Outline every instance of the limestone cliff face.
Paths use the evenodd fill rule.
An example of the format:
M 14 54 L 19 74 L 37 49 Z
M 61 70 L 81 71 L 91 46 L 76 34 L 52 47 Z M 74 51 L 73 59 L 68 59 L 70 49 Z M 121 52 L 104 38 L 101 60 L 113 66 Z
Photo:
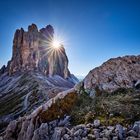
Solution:
M 70 73 L 68 69 L 68 59 L 66 55 L 64 47 L 62 46 L 59 51 L 57 50 L 52 50 L 51 46 L 49 46 L 49 42 L 50 44 L 53 38 L 54 32 L 54 31 L 53 27 L 50 25 L 46 26 L 46 27 L 39 30 L 35 24 L 33 24 L 28 27 L 28 31 L 24 31 L 24 30 L 22 27 L 21 29 L 17 29 L 14 36 L 13 45 L 13 51 L 12 58 L 8 65 L 8 70 L 9 74 L 16 73 L 14 72 L 21 71 L 38 71 L 42 72 L 47 75 L 59 75 L 63 77 L 63 78 L 67 78 L 70 77 Z
M 136 82 L 140 79 L 140 55 L 136 56 L 128 56 L 115 58 L 111 59 L 104 63 L 99 67 L 95 68 L 96 69 L 91 70 L 84 80 L 84 88 L 87 89 L 93 89 L 98 88 L 101 90 L 107 91 L 110 92 L 117 90 L 119 88 L 130 88 L 134 86 Z

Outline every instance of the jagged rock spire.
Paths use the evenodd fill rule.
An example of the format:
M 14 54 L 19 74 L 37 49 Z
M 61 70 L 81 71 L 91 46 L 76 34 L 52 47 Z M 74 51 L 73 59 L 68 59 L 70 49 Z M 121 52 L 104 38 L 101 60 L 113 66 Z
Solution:
M 28 31 L 24 31 L 24 30 L 22 27 L 21 29 L 17 29 L 14 36 L 13 45 L 13 51 L 12 58 L 8 65 L 8 70 L 9 74 L 16 73 L 14 72 L 21 71 L 38 71 L 42 72 L 47 75 L 54 75 L 56 74 L 66 78 L 70 76 L 70 73 L 68 69 L 68 60 L 64 47 L 61 47 L 61 53 L 57 55 L 58 51 L 55 56 L 53 55 L 48 55 L 48 44 L 47 42 L 52 40 L 54 34 L 54 30 L 52 26 L 51 25 L 47 25 L 46 27 L 39 30 L 35 24 L 33 24 L 28 26 Z M 45 42 L 47 43 L 45 44 L 41 42 Z

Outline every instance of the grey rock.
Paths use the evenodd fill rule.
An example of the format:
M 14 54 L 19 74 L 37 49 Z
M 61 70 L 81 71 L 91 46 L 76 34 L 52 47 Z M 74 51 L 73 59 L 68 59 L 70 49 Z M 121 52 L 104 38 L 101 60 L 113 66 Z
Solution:
M 104 136 L 102 140 L 109 140 L 109 139 L 105 137 Z
M 83 133 L 81 135 L 82 137 L 86 137 L 88 133 L 88 130 L 86 129 L 84 129 Z
M 96 140 L 96 136 L 92 134 L 88 134 L 87 138 L 89 139 L 87 140 Z
M 105 134 L 103 130 L 101 133 L 100 131 L 100 138 L 106 137 L 105 136 Z
M 64 140 L 69 140 L 70 138 L 71 137 L 67 134 L 66 133 L 63 137 Z
M 98 138 L 95 140 L 103 140 L 103 138 Z
M 68 135 L 72 135 L 72 133 L 70 129 L 66 127 L 65 130 L 66 128 L 66 132 Z
M 133 126 L 133 130 L 137 132 L 138 133 L 140 133 L 140 121 L 136 121 Z
M 81 137 L 79 136 L 76 137 L 75 136 L 73 140 L 81 140 Z
M 123 126 L 119 124 L 118 125 L 117 123 L 116 128 L 115 130 L 118 135 L 119 138 L 122 139 L 123 139 Z
M 112 130 L 106 130 L 108 129 L 104 130 L 105 136 L 107 138 L 109 139 L 107 140 L 111 140 L 111 138 Z
M 83 129 L 87 126 L 85 124 L 81 124 L 76 126 L 75 125 L 74 130 Z
M 94 132 L 97 131 L 97 132 L 101 132 L 100 131 L 99 127 L 98 129 L 96 128 L 92 128 L 94 129 L 90 129 Z
M 65 116 L 64 119 L 62 119 L 59 121 L 58 126 L 66 126 L 70 125 L 70 121 L 69 123 L 70 119 L 70 116 Z
M 100 135 L 98 131 L 94 131 L 94 134 L 97 139 L 98 137 L 99 139 Z
M 13 137 L 13 133 L 16 131 L 17 127 L 17 121 L 13 120 L 15 121 L 12 121 L 10 126 L 7 127 L 7 129 L 6 133 L 4 137 L 5 140 L 17 140 L 15 139 L 17 138 Z
M 134 130 L 130 130 L 127 134 L 134 137 L 137 137 L 137 134 Z
M 95 125 L 91 123 L 89 123 L 85 125 L 87 126 L 85 127 L 91 128 Z
M 88 140 L 88 138 L 87 137 L 83 137 L 82 140 Z
M 48 130 L 49 132 L 48 128 L 48 124 L 46 123 L 42 123 L 40 127 L 39 129 L 38 127 L 38 129 L 34 131 L 34 134 L 32 140 L 49 140 L 49 136 L 47 135 L 49 135 Z
M 140 140 L 140 138 L 131 137 L 127 137 L 126 140 Z
M 81 134 L 85 131 L 82 129 L 78 129 L 74 134 L 74 136 L 81 136 Z
M 119 137 L 115 136 L 111 139 L 114 140 L 118 140 L 118 138 Z
M 58 122 L 58 120 L 54 120 L 54 121 L 49 122 L 49 126 L 51 130 L 52 129 L 56 127 Z
M 56 127 L 54 131 L 54 133 L 52 137 L 52 140 L 60 140 L 61 139 L 61 135 L 63 128 L 59 127 Z
M 116 128 L 113 126 L 109 126 L 106 128 L 112 131 Z
M 94 119 L 94 125 L 95 127 L 99 127 L 100 125 L 100 120 L 96 119 L 95 121 Z

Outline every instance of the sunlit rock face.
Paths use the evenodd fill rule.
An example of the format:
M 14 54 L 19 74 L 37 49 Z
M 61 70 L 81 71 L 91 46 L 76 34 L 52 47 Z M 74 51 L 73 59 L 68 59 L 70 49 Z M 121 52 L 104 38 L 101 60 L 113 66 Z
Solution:
M 136 83 L 140 78 L 140 55 L 136 56 L 127 56 L 123 57 L 113 58 L 104 63 L 99 67 L 95 68 L 96 69 L 91 70 L 84 80 L 84 88 L 87 89 L 91 90 L 92 89 L 96 89 L 103 90 L 108 92 L 112 92 L 120 88 L 130 88 L 134 87 Z
M 24 29 L 23 28 L 19 29 L 17 29 L 14 36 L 13 45 L 13 51 L 12 58 L 8 65 L 8 70 L 9 74 L 12 74 L 18 71 L 39 71 L 45 74 L 46 75 L 59 75 L 64 78 L 66 78 L 70 77 L 70 73 L 68 69 L 68 60 L 65 51 L 64 47 L 62 45 L 59 51 L 55 50 L 52 50 L 51 46 L 49 46 L 49 44 L 52 40 L 53 39 L 54 31 L 53 27 L 50 25 L 46 26 L 46 27 L 39 30 L 35 24 L 33 24 L 28 27 L 28 31 L 24 31 Z

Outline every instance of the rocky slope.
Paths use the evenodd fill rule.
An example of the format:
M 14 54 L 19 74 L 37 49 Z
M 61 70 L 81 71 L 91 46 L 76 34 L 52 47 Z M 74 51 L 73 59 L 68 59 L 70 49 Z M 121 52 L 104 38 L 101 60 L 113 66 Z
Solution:
M 51 127 L 53 127 L 54 128 L 57 123 L 60 126 L 66 123 L 62 121 L 60 123 L 60 118 L 64 118 L 63 117 L 66 113 L 70 111 L 76 100 L 77 96 L 77 95 L 74 89 L 71 89 L 66 91 L 61 92 L 53 98 L 51 99 L 46 103 L 37 108 L 36 110 L 31 113 L 31 115 L 25 116 L 21 118 L 20 117 L 17 121 L 13 121 L 8 125 L 4 138 L 6 140 L 17 140 L 15 139 L 21 140 L 25 139 L 27 140 L 31 140 L 31 139 L 35 140 L 39 139 L 46 140 L 52 139 L 53 140 L 57 139 L 57 136 L 54 138 L 50 135 L 54 133 L 50 131 L 50 132 L 47 131 L 48 125 L 47 123 L 54 120 L 54 122 L 53 123 L 49 123 L 51 124 L 49 129 L 51 130 L 52 129 Z
M 1 105 L 0 112 L 0 130 L 3 130 L 11 120 L 18 118 L 19 116 L 23 116 L 25 114 L 30 113 L 36 108 L 53 97 L 57 95 L 60 91 L 68 90 L 68 89 L 73 87 L 75 85 L 74 84 L 68 81 L 57 75 L 52 77 L 47 77 L 39 73 L 31 72 L 27 72 L 29 73 L 21 73 L 8 77 L 7 73 L 3 74 L 0 78 L 0 107 Z
M 95 68 L 96 69 L 91 70 L 84 80 L 84 88 L 88 90 L 95 89 L 103 90 L 109 92 L 111 92 L 116 90 L 119 88 L 130 88 L 134 86 L 140 78 L 140 55 L 136 56 L 127 56 L 123 57 L 113 58 L 104 63 L 99 67 Z
M 102 110 L 99 110 L 99 107 L 102 108 L 102 104 L 108 103 L 108 107 L 116 108 L 122 109 L 121 103 L 127 99 L 127 102 L 130 101 L 127 106 L 125 101 L 126 109 L 131 104 L 135 105 L 135 101 L 140 102 L 135 98 L 139 99 L 140 93 L 139 89 L 135 96 L 133 92 L 134 98 L 129 98 L 133 95 L 130 92 L 129 95 L 117 92 L 115 96 L 110 94 L 105 96 L 105 95 L 101 96 L 102 99 L 90 99 L 86 93 L 82 94 L 78 92 L 76 87 L 66 91 L 61 92 L 51 99 L 46 103 L 42 105 L 29 115 L 20 118 L 11 122 L 8 126 L 6 130 L 1 138 L 5 140 L 50 140 L 96 140 L 140 140 L 140 122 L 138 121 L 131 125 L 127 123 L 125 119 L 123 120 L 118 116 L 106 114 L 106 109 Z M 74 110 L 78 114 L 88 110 L 88 114 L 85 117 L 86 122 L 78 125 L 72 125 L 71 120 L 73 117 L 71 113 Z M 80 114 L 79 119 L 76 115 L 77 122 L 85 114 Z M 130 116 L 134 114 L 129 114 L 132 110 L 130 108 L 129 113 L 128 112 L 124 109 L 123 112 L 127 112 Z M 106 122 L 103 122 L 103 116 L 101 116 L 105 114 L 109 117 L 104 116 Z M 81 100 L 86 100 L 87 106 L 83 106 L 86 104 Z M 95 112 L 98 112 L 99 117 L 95 116 Z M 112 102 L 116 100 L 117 102 L 117 106 Z M 140 105 L 137 104 L 137 111 L 138 109 Z M 81 111 L 84 107 L 86 109 L 82 112 Z M 111 98 L 112 104 L 109 103 Z M 79 110 L 75 110 L 76 106 Z M 135 114 L 136 115 L 135 109 L 133 110 Z M 91 102 L 95 102 L 92 105 Z M 79 101 L 81 101 L 80 104 L 79 106 Z M 125 95 L 124 99 L 122 97 Z M 106 108 L 109 110 L 111 108 Z M 90 111 L 87 109 L 92 109 Z M 113 107 L 112 106 L 113 103 Z

